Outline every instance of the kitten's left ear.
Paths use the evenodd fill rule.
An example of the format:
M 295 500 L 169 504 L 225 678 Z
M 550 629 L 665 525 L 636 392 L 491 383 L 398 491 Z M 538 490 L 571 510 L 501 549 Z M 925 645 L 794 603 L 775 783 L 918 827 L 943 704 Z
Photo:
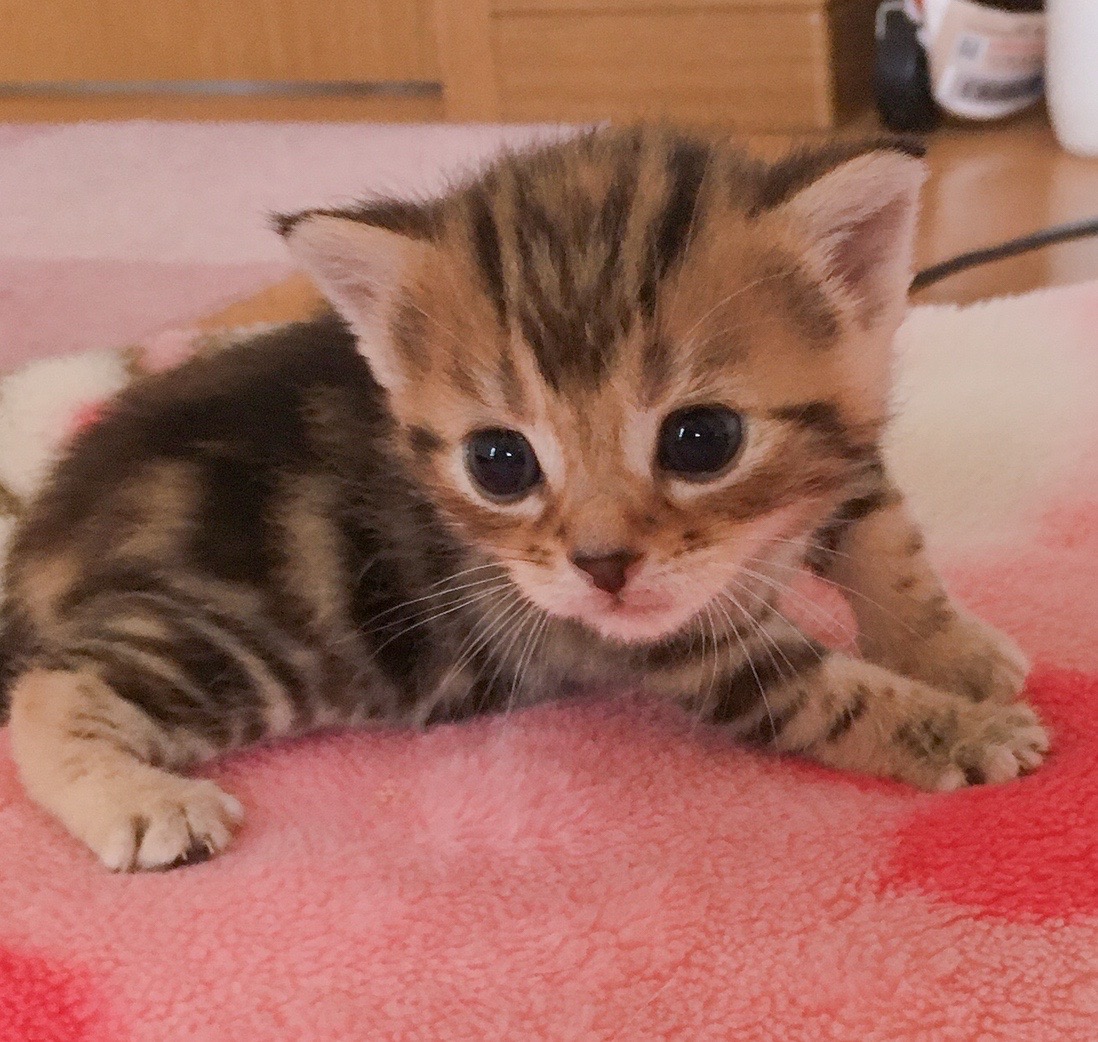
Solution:
M 821 174 L 778 207 L 809 233 L 816 244 L 829 277 L 854 304 L 862 324 L 872 326 L 890 316 L 902 314 L 910 282 L 919 195 L 927 170 L 920 160 L 902 151 L 884 148 L 857 155 Z
M 279 229 L 296 261 L 314 278 L 323 292 L 350 324 L 378 382 L 391 391 L 407 378 L 392 345 L 391 318 L 402 289 L 428 247 L 414 237 L 358 220 L 316 211 L 281 219 Z

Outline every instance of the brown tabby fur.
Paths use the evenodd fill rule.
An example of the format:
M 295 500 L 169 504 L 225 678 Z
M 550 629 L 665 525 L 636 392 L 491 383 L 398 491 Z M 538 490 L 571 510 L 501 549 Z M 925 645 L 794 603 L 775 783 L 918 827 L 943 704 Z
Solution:
M 934 788 L 1007 779 L 1038 765 L 1048 741 L 1029 708 L 1016 702 L 1026 663 L 1007 640 L 950 604 L 877 450 L 888 417 L 890 341 L 903 311 L 921 165 L 905 145 L 840 145 L 764 165 L 731 146 L 656 127 L 600 131 L 500 159 L 479 177 L 426 205 L 387 200 L 282 218 L 278 228 L 342 313 L 278 330 L 136 385 L 74 445 L 21 523 L 8 566 L 6 621 L 13 753 L 28 791 L 114 869 L 160 868 L 203 858 L 224 848 L 242 813 L 235 799 L 179 771 L 214 754 L 277 735 L 382 719 L 425 724 L 548 698 L 576 683 L 641 682 L 742 739 Z M 688 483 L 653 466 L 660 418 L 691 405 L 735 408 L 748 432 L 740 457 L 712 481 Z M 801 634 L 779 613 L 778 595 L 804 560 L 851 594 L 865 658 L 834 654 Z M 464 470 L 463 443 L 480 428 L 522 430 L 537 452 L 545 480 L 517 505 L 479 495 Z M 635 563 L 620 594 L 595 591 L 572 560 L 618 554 Z

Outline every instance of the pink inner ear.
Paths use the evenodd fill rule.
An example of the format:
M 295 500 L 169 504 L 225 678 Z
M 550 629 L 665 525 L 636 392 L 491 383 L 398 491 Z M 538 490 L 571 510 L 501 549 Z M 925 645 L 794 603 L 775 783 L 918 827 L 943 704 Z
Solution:
M 895 239 L 906 217 L 908 205 L 906 200 L 897 198 L 861 219 L 848 225 L 832 249 L 829 265 L 832 276 L 859 302 L 862 320 L 871 323 L 886 302 L 889 293 L 898 289 L 889 285 L 895 273 L 896 245 Z M 899 291 L 907 291 L 904 285 Z

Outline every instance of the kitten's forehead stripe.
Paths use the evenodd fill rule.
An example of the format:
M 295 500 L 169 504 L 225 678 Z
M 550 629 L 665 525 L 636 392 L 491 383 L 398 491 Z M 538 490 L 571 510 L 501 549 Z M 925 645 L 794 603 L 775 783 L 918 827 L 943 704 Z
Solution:
M 691 230 L 697 218 L 697 209 L 704 182 L 712 157 L 712 150 L 700 141 L 682 140 L 673 144 L 666 160 L 669 179 L 669 188 L 655 235 L 653 257 L 655 269 L 654 280 L 658 283 L 680 263 L 687 246 Z
M 659 283 L 679 267 L 698 217 L 700 194 L 715 153 L 705 142 L 634 129 L 609 135 L 587 137 L 534 156 L 509 156 L 465 193 L 474 264 L 500 316 L 513 323 L 530 346 L 544 381 L 556 392 L 564 386 L 598 386 L 614 364 L 616 348 L 634 325 L 638 311 L 652 319 Z
M 595 201 L 586 196 L 581 185 L 568 183 L 574 172 L 561 169 L 555 172 L 561 183 L 539 184 L 529 172 L 514 179 L 516 230 L 521 286 L 517 295 L 524 301 L 521 311 L 522 331 L 534 350 L 545 379 L 556 390 L 566 382 L 601 381 L 612 359 L 609 349 L 627 327 L 630 310 L 626 302 L 616 299 L 613 272 L 621 240 L 616 228 L 609 236 L 599 224 Z M 564 193 L 564 208 L 556 215 L 539 196 L 543 190 Z
M 508 410 L 517 417 L 525 414 L 527 406 L 517 365 L 511 350 L 508 346 L 503 346 L 500 351 L 496 371 L 496 377 L 501 395 Z
M 460 358 L 453 358 L 447 370 L 447 374 L 449 381 L 465 398 L 479 401 L 481 396 L 479 387 L 468 367 Z
M 500 237 L 489 194 L 489 188 L 486 184 L 472 189 L 469 194 L 469 217 L 471 226 L 474 256 L 481 279 L 495 308 L 501 324 L 506 324 L 508 314 Z

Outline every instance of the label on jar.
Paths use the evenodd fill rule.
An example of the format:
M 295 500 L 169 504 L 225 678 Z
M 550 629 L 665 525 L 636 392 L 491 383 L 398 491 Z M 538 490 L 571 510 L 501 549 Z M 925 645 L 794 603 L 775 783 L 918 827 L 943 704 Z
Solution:
M 907 0 L 906 9 L 921 23 L 920 37 L 927 51 L 934 98 L 942 108 L 958 116 L 981 120 L 1001 118 L 1035 103 L 1043 94 L 1044 36 L 1044 13 L 1004 11 L 968 0 Z

